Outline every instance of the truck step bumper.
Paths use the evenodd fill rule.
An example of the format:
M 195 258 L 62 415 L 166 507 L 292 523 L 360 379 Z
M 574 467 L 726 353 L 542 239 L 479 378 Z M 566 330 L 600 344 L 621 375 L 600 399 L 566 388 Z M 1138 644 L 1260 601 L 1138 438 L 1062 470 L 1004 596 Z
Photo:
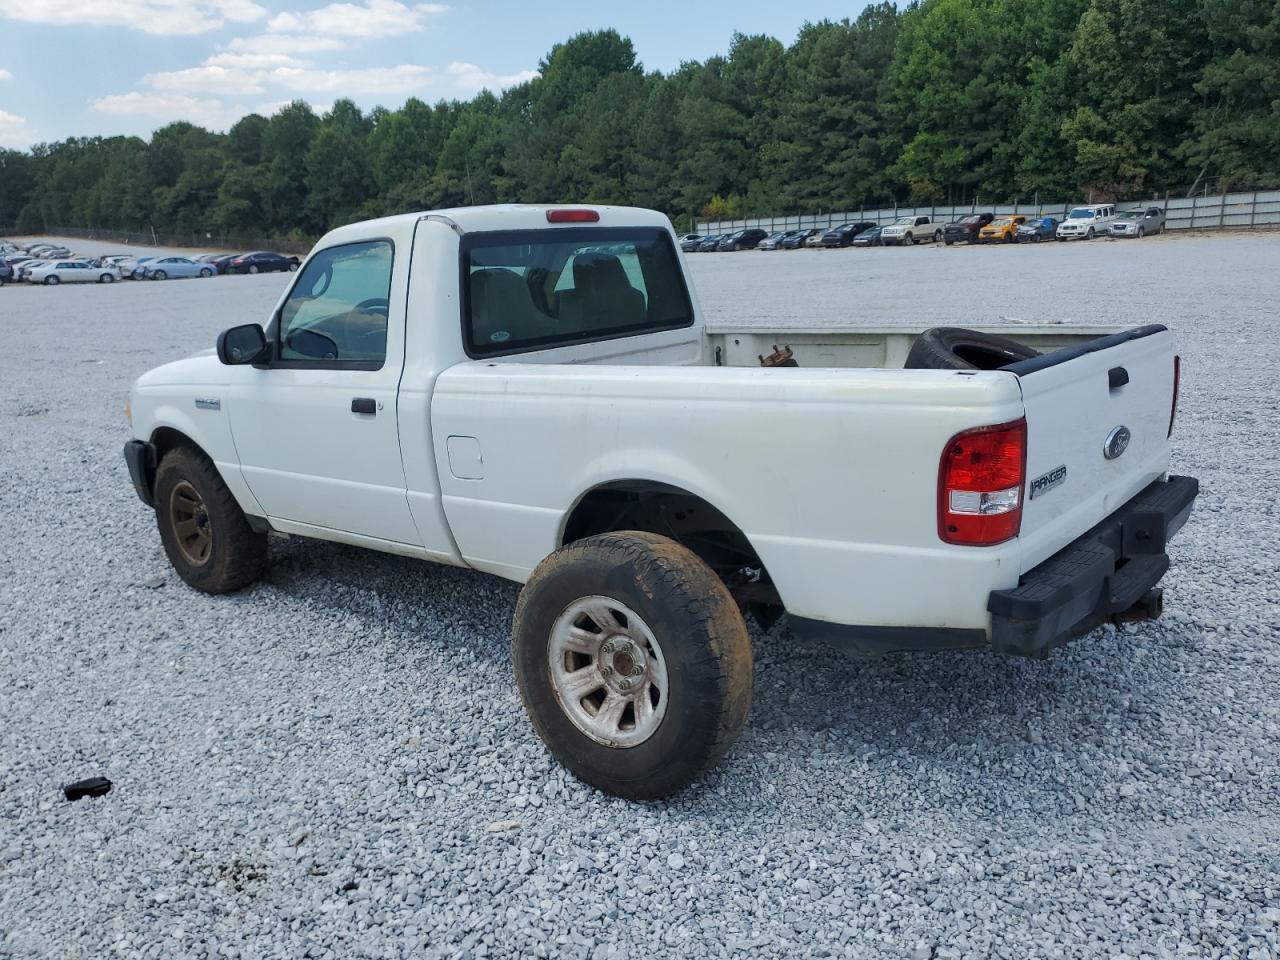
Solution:
M 1187 520 L 1200 487 L 1196 478 L 1175 476 L 1154 483 L 1077 540 L 1022 576 L 1017 587 L 990 593 L 991 648 L 1003 653 L 1044 658 L 1052 648 L 1110 619 L 1148 619 L 1159 615 L 1162 600 L 1154 588 L 1170 566 L 1165 547 Z

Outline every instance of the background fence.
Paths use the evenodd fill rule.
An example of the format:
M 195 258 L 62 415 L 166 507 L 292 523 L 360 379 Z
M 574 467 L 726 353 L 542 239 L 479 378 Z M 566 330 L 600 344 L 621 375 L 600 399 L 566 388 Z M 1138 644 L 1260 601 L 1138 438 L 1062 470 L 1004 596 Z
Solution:
M 302 255 L 309 252 L 315 240 L 287 240 L 265 237 L 223 237 L 194 233 L 162 233 L 154 231 L 134 232 L 108 229 L 50 226 L 38 235 L 71 238 L 117 244 L 124 246 L 139 245 L 178 248 L 192 248 L 241 252 L 260 250 L 271 250 Z M 0 235 L 21 236 L 16 230 L 0 231 Z
M 929 215 L 932 221 L 949 222 L 973 213 L 993 211 L 997 216 L 1015 214 L 1056 216 L 1060 219 L 1080 202 L 1038 202 L 1030 201 L 1007 204 L 931 205 L 875 208 L 867 207 L 837 212 L 729 220 L 695 220 L 694 231 L 703 234 L 724 234 L 751 227 L 758 227 L 771 231 L 833 227 L 847 222 L 869 221 L 884 225 L 900 216 Z M 1139 207 L 1160 206 L 1165 212 L 1168 229 L 1208 229 L 1280 226 L 1280 190 L 1231 193 L 1215 196 L 1169 197 L 1120 202 L 1115 205 L 1118 211 Z

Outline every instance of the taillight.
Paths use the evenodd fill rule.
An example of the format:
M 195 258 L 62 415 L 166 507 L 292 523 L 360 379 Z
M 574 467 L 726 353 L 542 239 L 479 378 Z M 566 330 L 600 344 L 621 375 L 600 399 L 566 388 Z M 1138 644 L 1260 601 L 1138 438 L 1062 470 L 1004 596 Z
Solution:
M 1027 421 L 1023 418 L 1013 422 L 967 430 L 954 436 L 945 447 L 941 459 L 939 478 L 938 524 L 939 535 L 943 542 L 966 545 L 995 545 L 1017 537 L 1021 524 L 1026 461 Z
M 1177 410 L 1178 397 L 1180 389 L 1180 355 L 1175 355 L 1173 359 L 1173 388 L 1170 418 L 1167 437 L 1171 437 Z
M 596 210 L 588 209 L 553 209 L 546 212 L 547 221 L 551 223 L 568 223 L 599 222 L 599 214 Z

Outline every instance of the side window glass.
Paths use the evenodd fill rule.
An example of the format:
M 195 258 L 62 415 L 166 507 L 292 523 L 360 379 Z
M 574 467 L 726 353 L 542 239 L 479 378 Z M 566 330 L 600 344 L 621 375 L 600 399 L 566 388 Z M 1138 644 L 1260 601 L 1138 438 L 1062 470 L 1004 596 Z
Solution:
M 281 311 L 280 360 L 330 361 L 379 367 L 385 360 L 393 247 L 388 241 L 370 241 L 340 246 L 321 251 L 308 262 Z

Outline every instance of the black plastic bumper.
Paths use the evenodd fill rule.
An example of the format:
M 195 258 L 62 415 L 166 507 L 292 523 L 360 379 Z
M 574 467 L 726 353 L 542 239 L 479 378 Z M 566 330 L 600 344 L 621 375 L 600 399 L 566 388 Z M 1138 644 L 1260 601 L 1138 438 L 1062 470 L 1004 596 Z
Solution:
M 1040 658 L 1068 639 L 1132 608 L 1158 583 L 1170 565 L 1165 546 L 1187 520 L 1199 488 L 1198 480 L 1190 477 L 1171 477 L 1154 483 L 1081 537 L 1021 577 L 1018 587 L 990 593 L 988 608 L 991 615 L 991 645 L 996 651 Z
M 138 440 L 130 440 L 125 444 L 123 452 L 135 490 L 143 503 L 150 507 L 154 505 L 152 486 L 156 465 L 156 450 L 153 444 Z

